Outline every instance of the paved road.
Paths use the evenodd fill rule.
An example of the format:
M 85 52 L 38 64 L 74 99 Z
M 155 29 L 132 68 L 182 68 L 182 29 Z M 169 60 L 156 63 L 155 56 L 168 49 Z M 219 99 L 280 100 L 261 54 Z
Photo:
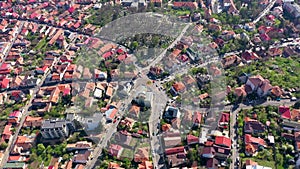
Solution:
M 107 144 L 108 142 L 111 138 L 114 132 L 115 134 L 116 130 L 116 129 L 121 120 L 121 117 L 118 121 L 117 119 L 116 122 L 111 125 L 103 138 L 97 145 L 93 152 L 93 159 L 89 161 L 88 162 L 85 167 L 85 169 L 91 169 L 95 167 L 95 164 L 98 159 L 99 156 L 101 156 L 102 152 L 103 149 L 107 147 Z M 134 88 L 130 91 L 129 97 L 125 100 L 121 102 L 122 104 L 122 105 L 118 110 L 118 116 L 123 116 L 125 113 L 129 105 L 135 96 L 136 92 L 136 88 L 140 86 L 141 85 L 146 85 L 148 78 L 144 75 L 142 75 L 141 78 L 140 78 L 136 80 Z
M 12 138 L 11 137 L 11 142 L 9 143 L 7 148 L 4 154 L 2 161 L 0 165 L 0 168 L 3 168 L 3 165 L 7 162 L 9 154 L 13 149 L 15 143 L 20 132 L 26 117 L 27 116 L 28 116 L 30 112 L 29 110 L 32 105 L 32 102 L 40 88 L 43 84 L 47 76 L 50 72 L 49 70 L 48 72 L 44 74 L 40 81 L 34 89 L 32 89 L 33 91 L 31 96 L 29 100 L 26 105 L 25 105 L 23 109 L 24 111 L 22 114 L 19 125 L 16 127 L 16 131 Z M 48 69 L 51 70 L 53 66 L 55 66 L 60 58 L 55 62 L 54 62 L 52 66 Z
M 149 87 L 151 88 L 154 95 L 155 104 L 153 104 L 151 112 L 152 112 L 150 117 L 149 120 L 149 125 L 150 139 L 152 154 L 153 165 L 158 169 L 159 168 L 164 168 L 164 165 L 159 165 L 160 154 L 163 154 L 164 150 L 162 148 L 161 140 L 159 136 L 156 136 L 159 130 L 156 126 L 160 125 L 160 119 L 162 116 L 165 107 L 169 99 L 165 92 L 161 90 L 160 91 L 160 86 L 159 82 L 155 82 Z
M 191 24 L 187 24 L 179 35 L 172 44 L 159 55 L 151 64 L 146 67 L 142 68 L 137 67 L 142 74 L 141 75 L 136 81 L 136 83 L 129 95 L 130 97 L 123 101 L 123 105 L 125 106 L 120 109 L 119 109 L 118 113 L 120 116 L 124 115 L 126 109 L 129 104 L 132 100 L 135 95 L 135 88 L 141 85 L 146 85 L 148 80 L 149 80 L 145 73 L 149 71 L 150 67 L 160 62 L 163 57 L 164 57 L 167 50 L 173 48 L 181 39 L 184 34 L 188 28 Z M 119 119 L 110 127 L 109 131 L 107 131 L 105 136 L 103 140 L 98 144 L 94 150 L 93 155 L 93 159 L 89 161 L 85 167 L 87 169 L 91 169 L 94 167 L 97 160 L 100 155 L 101 157 L 102 149 L 107 146 L 107 142 L 109 141 L 117 127 L 120 121 L 120 119 Z M 160 92 L 159 90 L 152 87 L 150 85 L 150 89 L 151 87 L 153 92 L 156 99 L 160 99 L 160 104 L 155 105 L 152 109 L 153 109 L 152 112 L 155 112 L 155 116 L 151 114 L 150 120 L 149 118 L 150 126 L 150 134 L 154 133 L 153 132 L 153 129 L 156 124 L 159 120 L 158 116 L 157 116 L 160 111 L 159 110 L 163 109 L 165 104 L 167 101 L 167 97 L 164 92 Z M 149 138 L 153 140 L 151 144 L 155 145 L 159 145 L 161 144 L 157 144 L 159 140 L 156 138 Z M 158 149 L 158 146 L 154 146 L 153 149 Z M 157 156 L 155 156 L 154 159 L 157 163 Z M 162 95 L 166 97 L 162 97 L 159 95 Z M 157 100 L 154 101 L 158 104 Z
M 147 70 L 147 71 L 149 70 L 151 66 L 155 66 L 155 64 L 159 63 L 165 55 L 168 49 L 172 49 L 181 39 L 186 32 L 189 27 L 190 25 L 191 27 L 191 23 L 190 23 L 186 25 L 178 36 L 169 46 L 169 47 L 164 50 L 161 54 L 156 57 L 154 61 L 153 61 L 147 66 L 143 68 L 142 69 L 141 71 Z
M 263 17 L 267 14 L 274 5 L 276 2 L 276 0 L 272 0 L 274 1 L 271 1 L 265 9 L 259 14 L 257 18 L 253 20 L 254 25 L 255 24 Z
M 0 68 L 5 61 L 14 43 L 22 29 L 25 22 L 23 21 L 21 21 L 19 27 L 18 26 L 17 31 L 16 29 L 13 35 L 14 35 L 14 36 L 9 45 L 7 49 L 4 54 L 2 61 L 0 64 Z
M 233 142 L 232 144 L 233 146 L 231 160 L 232 158 L 232 162 L 230 166 L 230 169 L 235 169 L 239 168 L 235 165 L 236 163 L 236 159 L 239 155 L 237 147 L 236 148 L 237 143 L 237 139 L 235 139 L 237 134 L 237 127 L 234 127 L 236 123 L 236 116 L 238 112 L 242 109 L 250 109 L 254 107 L 252 105 L 248 105 L 240 104 L 238 108 L 234 110 L 233 111 L 232 106 L 226 106 L 225 108 L 226 110 L 230 110 L 231 108 L 231 113 L 230 132 L 230 137 Z M 268 106 L 270 105 L 275 106 L 279 106 L 283 105 L 287 106 L 291 106 L 296 102 L 292 102 L 289 100 L 282 100 L 280 101 L 266 101 L 265 103 L 257 105 L 258 106 Z
M 4 56 L 2 62 L 0 64 L 0 68 L 5 61 L 14 43 L 18 36 L 21 31 L 24 24 L 23 20 L 20 24 L 20 25 L 14 33 L 14 36 L 8 47 L 6 51 L 6 53 L 4 53 Z M 15 142 L 15 138 L 17 135 L 16 133 L 15 136 L 11 138 L 10 139 L 8 143 L 8 146 L 5 152 L 4 153 L 2 160 L 0 164 L 0 168 L 3 168 L 3 166 L 6 162 L 8 158 L 9 154 L 10 153 L 7 153 L 11 151 L 11 147 L 14 147 L 10 145 Z M 8 150 L 10 151 L 7 151 Z

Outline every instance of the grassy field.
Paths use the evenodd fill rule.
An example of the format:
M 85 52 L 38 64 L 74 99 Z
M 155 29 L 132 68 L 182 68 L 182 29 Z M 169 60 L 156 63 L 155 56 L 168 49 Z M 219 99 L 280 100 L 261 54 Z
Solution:
M 269 61 L 263 61 L 255 62 L 245 66 L 237 68 L 232 68 L 229 72 L 228 70 L 230 80 L 235 79 L 242 73 L 247 73 L 252 75 L 256 75 L 259 74 L 264 78 L 269 79 L 272 85 L 274 86 L 278 85 L 278 86 L 286 88 L 299 87 L 300 73 L 300 58 L 290 58 L 276 57 L 276 58 L 268 60 Z
M 249 159 L 258 163 L 259 165 L 267 167 L 272 167 L 270 168 L 275 169 L 275 161 L 259 160 L 261 159 L 251 158 L 243 158 L 242 161 L 243 163 L 247 160 Z

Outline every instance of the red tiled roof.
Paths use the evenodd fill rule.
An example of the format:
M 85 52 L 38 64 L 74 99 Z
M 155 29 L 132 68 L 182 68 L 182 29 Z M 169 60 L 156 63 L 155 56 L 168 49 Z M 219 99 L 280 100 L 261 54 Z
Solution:
M 228 147 L 231 147 L 231 142 L 230 138 L 223 136 L 216 136 L 215 140 L 215 144 Z
M 197 9 L 198 7 L 198 6 L 197 2 L 173 2 L 173 6 L 176 7 L 187 7 L 191 9 Z
M 266 144 L 264 140 L 260 138 L 257 138 L 253 137 L 249 134 L 245 134 L 245 140 L 244 140 L 246 144 L 251 144 L 252 143 L 259 144 L 263 146 L 266 146 Z
M 282 118 L 289 119 L 291 119 L 291 115 L 290 108 L 285 106 L 279 106 L 279 110 L 278 108 L 279 112 L 279 114 L 280 114 Z
M 172 86 L 177 92 L 181 91 L 185 89 L 185 85 L 181 82 L 177 82 L 172 85 Z
M 199 138 L 195 136 L 189 134 L 188 136 L 187 134 L 187 143 L 189 144 L 198 143 L 199 142 Z
M 21 113 L 21 111 L 14 111 L 10 113 L 9 116 L 10 117 L 19 117 Z
M 180 153 L 184 153 L 185 151 L 184 146 L 179 146 L 181 147 L 177 147 L 165 149 L 166 156 L 167 155 Z

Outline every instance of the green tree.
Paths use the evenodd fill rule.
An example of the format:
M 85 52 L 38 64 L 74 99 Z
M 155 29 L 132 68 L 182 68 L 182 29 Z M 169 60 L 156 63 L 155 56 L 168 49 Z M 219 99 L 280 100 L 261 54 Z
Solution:
M 42 155 L 40 154 L 44 153 L 45 149 L 45 146 L 44 145 L 40 143 L 40 144 L 37 145 L 37 155 Z
M 2 142 L 0 145 L 0 150 L 5 150 L 7 148 L 8 144 L 6 142 Z
M 137 48 L 139 45 L 137 41 L 135 41 L 131 43 L 131 47 L 133 50 L 137 49 Z
M 277 152 L 275 158 L 277 159 L 275 160 L 277 165 L 278 166 L 282 166 L 283 162 L 284 159 L 282 154 L 278 153 Z

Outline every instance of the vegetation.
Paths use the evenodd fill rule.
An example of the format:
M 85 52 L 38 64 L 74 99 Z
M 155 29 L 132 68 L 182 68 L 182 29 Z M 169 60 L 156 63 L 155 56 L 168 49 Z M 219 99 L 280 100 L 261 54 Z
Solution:
M 232 86 L 237 86 L 236 80 L 239 75 L 243 73 L 245 73 L 253 75 L 260 74 L 263 78 L 268 79 L 269 79 L 272 85 L 275 86 L 277 85 L 281 87 L 288 88 L 292 88 L 296 86 L 298 86 L 300 78 L 300 58 L 289 58 L 277 57 L 271 60 L 260 62 L 254 62 L 246 66 L 242 67 L 233 67 L 228 70 L 227 69 L 228 77 L 227 75 L 228 80 L 227 80 L 230 85 L 235 84 Z

